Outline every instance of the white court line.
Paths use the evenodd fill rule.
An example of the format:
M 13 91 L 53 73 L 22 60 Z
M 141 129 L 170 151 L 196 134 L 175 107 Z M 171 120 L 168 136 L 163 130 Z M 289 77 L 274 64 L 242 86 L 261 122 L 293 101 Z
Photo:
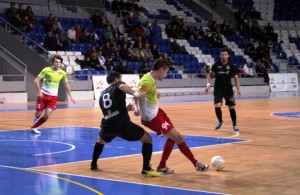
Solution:
M 57 172 L 49 171 L 39 170 L 32 168 L 23 168 L 21 169 L 28 170 L 39 172 L 52 173 L 66 175 L 78 177 L 89 178 L 101 180 L 112 181 L 123 183 L 127 183 L 140 185 L 147 186 L 160 187 L 172 189 L 182 190 L 195 192 L 199 192 L 212 193 L 222 195 L 228 195 L 223 193 L 218 192 L 206 191 L 200 190 L 196 190 L 185 188 L 179 188 L 167 186 L 157 185 L 144 183 L 136 182 L 123 181 L 123 180 L 110 179 L 98 177 L 94 177 L 82 175 L 73 174 L 61 172 Z M 10 168 L 14 168 L 14 167 L 2 165 L 0 165 L 0 167 Z
M 37 156 L 48 155 L 61 153 L 68 152 L 75 149 L 76 147 L 74 145 L 66 143 L 53 141 L 45 140 L 0 140 L 0 141 L 11 142 L 9 141 L 19 142 L 17 141 L 22 142 L 44 142 L 53 143 L 67 145 L 71 147 L 70 149 L 66 150 L 59 151 L 55 152 L 44 153 L 38 154 L 33 155 L 33 156 Z

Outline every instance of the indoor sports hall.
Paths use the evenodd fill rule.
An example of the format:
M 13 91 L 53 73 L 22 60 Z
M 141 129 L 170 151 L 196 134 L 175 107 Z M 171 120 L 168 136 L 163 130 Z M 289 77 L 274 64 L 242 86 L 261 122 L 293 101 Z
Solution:
M 213 110 L 212 98 L 210 95 L 166 97 L 162 97 L 160 101 L 161 108 L 165 109 L 175 126 L 184 136 L 198 159 L 207 164 L 213 156 L 220 155 L 224 157 L 227 166 L 221 171 L 216 171 L 211 168 L 206 172 L 197 172 L 187 159 L 176 149 L 172 153 L 166 165 L 175 170 L 176 173 L 155 178 L 145 177 L 140 174 L 142 163 L 141 146 L 139 142 L 128 142 L 118 139 L 106 145 L 103 154 L 98 162 L 99 172 L 90 171 L 89 167 L 94 144 L 98 137 L 99 123 L 102 116 L 97 101 L 80 101 L 75 104 L 65 102 L 61 102 L 49 121 L 41 127 L 42 135 L 32 134 L 29 130 L 34 112 L 34 105 L 30 103 L 26 104 L 0 104 L 0 141 L 1 155 L 0 172 L 1 176 L 0 183 L 1 194 L 148 194 L 173 194 L 177 195 L 216 194 L 297 194 L 299 190 L 298 170 L 299 152 L 299 110 L 300 102 L 298 93 L 278 93 L 269 95 L 243 96 L 237 100 L 237 106 L 238 124 L 240 128 L 240 135 L 235 135 L 232 131 L 231 123 L 228 110 L 223 108 L 224 126 L 218 131 L 214 130 L 216 121 Z M 152 166 L 156 167 L 159 161 L 165 138 L 157 136 L 149 131 L 153 138 L 154 152 L 152 158 Z M 140 125 L 139 118 L 130 113 L 131 119 Z

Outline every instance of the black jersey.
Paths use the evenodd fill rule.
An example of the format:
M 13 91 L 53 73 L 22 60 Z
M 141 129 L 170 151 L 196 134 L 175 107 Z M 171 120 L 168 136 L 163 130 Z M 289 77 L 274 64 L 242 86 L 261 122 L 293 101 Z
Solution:
M 238 74 L 238 71 L 234 64 L 228 62 L 228 63 L 224 65 L 220 62 L 218 62 L 214 64 L 211 69 L 215 74 L 215 82 L 214 87 L 215 89 L 228 90 L 232 89 L 231 79 L 233 76 Z
M 119 89 L 119 88 L 121 84 L 126 84 L 123 82 L 120 82 L 113 84 L 107 88 L 102 92 L 100 96 L 99 103 L 101 109 L 104 116 L 102 123 L 111 122 L 121 124 L 119 123 L 125 122 L 129 122 L 130 118 L 126 107 L 126 93 Z

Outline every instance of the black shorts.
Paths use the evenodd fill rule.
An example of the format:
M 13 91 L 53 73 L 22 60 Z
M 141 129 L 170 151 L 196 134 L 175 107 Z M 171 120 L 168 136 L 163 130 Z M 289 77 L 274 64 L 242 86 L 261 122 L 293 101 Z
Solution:
M 136 141 L 140 140 L 143 136 L 145 132 L 143 128 L 139 126 L 132 122 L 130 122 L 123 125 L 117 124 L 119 125 L 114 125 L 102 124 L 101 129 L 99 133 L 100 138 L 104 140 L 106 143 L 111 142 L 114 138 L 119 137 L 123 138 L 124 140 L 131 141 Z
M 236 104 L 234 96 L 233 90 L 227 90 L 227 91 L 215 89 L 214 94 L 214 104 L 221 103 L 222 103 L 224 97 L 225 101 L 225 105 L 230 106 L 235 106 Z

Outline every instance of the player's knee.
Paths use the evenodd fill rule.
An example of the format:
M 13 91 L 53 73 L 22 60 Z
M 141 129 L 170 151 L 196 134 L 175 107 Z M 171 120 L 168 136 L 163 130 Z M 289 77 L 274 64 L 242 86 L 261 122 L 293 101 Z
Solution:
M 149 134 L 145 132 L 141 140 L 142 142 L 152 144 L 152 138 Z
M 104 145 L 106 143 L 103 139 L 99 138 L 97 142 L 100 144 Z

